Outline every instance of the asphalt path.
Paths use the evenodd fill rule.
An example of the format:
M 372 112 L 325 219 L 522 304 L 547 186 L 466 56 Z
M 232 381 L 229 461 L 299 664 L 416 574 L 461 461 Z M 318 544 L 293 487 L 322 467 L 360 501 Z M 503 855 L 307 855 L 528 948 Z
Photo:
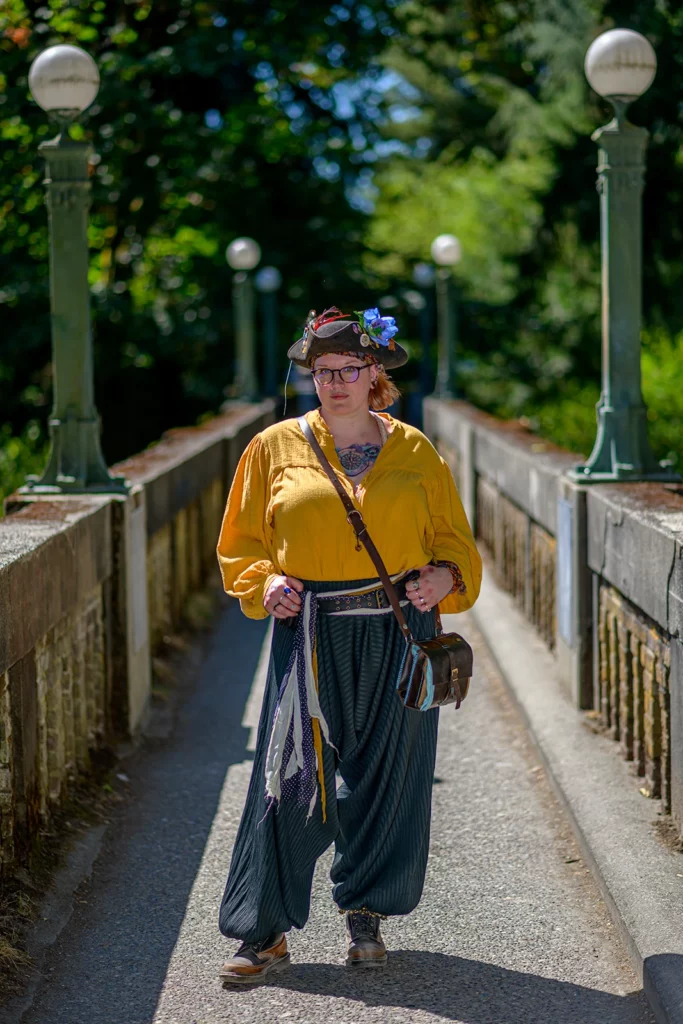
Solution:
M 382 925 L 391 956 L 385 970 L 351 972 L 345 966 L 343 921 L 331 902 L 328 874 L 332 855 L 323 856 L 316 871 L 311 918 L 305 930 L 291 934 L 292 967 L 257 989 L 222 988 L 216 972 L 235 946 L 217 932 L 217 912 L 249 778 L 263 675 L 266 625 L 247 621 L 230 603 L 210 641 L 208 652 L 178 711 L 172 736 L 149 741 L 125 766 L 127 796 L 116 809 L 91 880 L 78 891 L 73 917 L 46 959 L 43 984 L 21 1024 L 320 1024 L 363 1024 L 446 1021 L 477 1024 L 652 1024 L 653 1018 L 600 897 L 486 651 L 467 615 L 458 618 L 458 628 L 474 638 L 477 668 L 470 696 L 461 710 L 443 709 L 434 790 L 432 845 L 424 898 L 414 914 Z

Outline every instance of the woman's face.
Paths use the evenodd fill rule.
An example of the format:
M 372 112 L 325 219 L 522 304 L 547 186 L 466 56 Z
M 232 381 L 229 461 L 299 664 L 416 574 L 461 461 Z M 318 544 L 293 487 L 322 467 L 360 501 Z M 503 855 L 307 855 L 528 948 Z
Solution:
M 347 415 L 355 413 L 361 408 L 368 409 L 371 388 L 378 375 L 378 366 L 374 363 L 368 364 L 356 355 L 339 353 L 332 353 L 318 356 L 312 368 L 316 390 L 323 412 L 329 411 L 334 415 Z M 315 376 L 322 370 L 341 370 L 348 367 L 353 367 L 359 370 L 357 380 L 350 382 L 341 380 L 339 373 L 334 373 L 331 383 L 323 383 Z

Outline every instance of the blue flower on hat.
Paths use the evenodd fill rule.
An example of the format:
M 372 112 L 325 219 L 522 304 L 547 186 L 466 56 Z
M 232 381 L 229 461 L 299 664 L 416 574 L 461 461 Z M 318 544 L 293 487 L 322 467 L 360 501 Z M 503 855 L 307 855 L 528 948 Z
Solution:
M 357 314 L 365 332 L 374 341 L 384 347 L 395 348 L 392 339 L 399 329 L 393 317 L 381 316 L 378 308 L 371 308 Z

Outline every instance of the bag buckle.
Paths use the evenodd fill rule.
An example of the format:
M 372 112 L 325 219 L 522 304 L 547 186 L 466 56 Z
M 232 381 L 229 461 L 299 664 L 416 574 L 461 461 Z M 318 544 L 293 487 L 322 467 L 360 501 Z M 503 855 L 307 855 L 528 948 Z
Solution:
M 356 537 L 356 542 L 355 549 L 360 552 L 362 549 L 360 538 L 363 533 L 367 532 L 360 510 L 354 508 L 348 512 L 346 517 L 347 523 L 352 526 L 352 528 Z M 363 528 L 359 530 L 356 525 L 352 520 L 352 516 L 356 515 L 358 517 Z

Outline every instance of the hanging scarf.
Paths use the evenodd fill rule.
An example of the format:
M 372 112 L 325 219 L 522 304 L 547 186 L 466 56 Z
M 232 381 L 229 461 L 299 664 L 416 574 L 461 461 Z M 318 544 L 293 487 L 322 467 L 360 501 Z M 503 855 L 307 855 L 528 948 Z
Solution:
M 295 632 L 292 652 L 280 688 L 273 721 L 265 768 L 266 796 L 271 803 L 277 803 L 282 799 L 294 799 L 301 805 L 308 807 L 307 819 L 311 817 L 317 800 L 317 782 L 320 782 L 323 820 L 326 820 L 326 803 L 322 751 L 322 736 L 329 745 L 329 730 L 318 700 L 316 641 L 317 599 L 314 593 L 307 591 L 304 596 Z
M 265 781 L 266 797 L 269 807 L 276 806 L 282 799 L 293 800 L 307 808 L 307 821 L 311 817 L 317 802 L 319 783 L 322 817 L 325 822 L 327 797 L 324 776 L 322 739 L 332 747 L 328 726 L 319 702 L 318 672 L 316 652 L 316 628 L 318 605 L 316 593 L 305 590 L 294 636 L 293 647 L 280 687 L 272 725 L 265 767 Z M 324 598 L 362 594 L 378 588 L 374 583 L 360 589 L 355 588 L 323 593 Z M 336 615 L 363 614 L 393 614 L 391 608 L 379 609 L 355 609 L 326 613 Z M 391 578 L 394 583 L 400 577 L 401 573 Z

